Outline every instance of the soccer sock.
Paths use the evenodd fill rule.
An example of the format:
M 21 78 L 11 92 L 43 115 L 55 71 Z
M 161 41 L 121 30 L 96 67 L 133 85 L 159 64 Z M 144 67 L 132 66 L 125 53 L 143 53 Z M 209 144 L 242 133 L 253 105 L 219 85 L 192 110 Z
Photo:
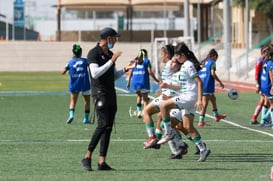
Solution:
M 161 139 L 162 135 L 162 130 L 157 128 L 155 130 L 155 134 L 156 138 Z
M 257 118 L 259 115 L 262 109 L 264 102 L 265 101 L 262 101 L 258 103 L 255 109 L 254 113 L 252 117 L 253 120 L 257 120 Z
M 271 119 L 273 118 L 273 108 L 271 108 L 270 111 L 270 119 L 269 120 L 271 121 L 269 121 L 271 125 L 273 123 Z
M 268 108 L 265 104 L 262 108 L 262 109 L 261 113 L 262 111 L 261 119 L 261 124 L 265 123 L 264 122 L 264 118 L 266 120 L 265 116 L 268 109 Z
M 75 108 L 74 110 L 74 108 L 70 108 L 69 113 L 69 117 L 71 117 L 69 118 L 74 117 Z
M 149 137 L 151 137 L 155 135 L 154 125 L 153 121 L 152 123 L 146 123 L 145 127 L 146 125 L 146 130 L 148 134 Z
M 142 111 L 142 104 L 137 104 L 137 111 L 140 112 Z
M 188 139 L 189 140 L 193 142 L 193 141 L 192 137 L 188 134 L 186 136 Z
M 170 118 L 168 117 L 166 118 L 162 118 L 162 120 L 164 124 L 165 134 L 170 134 L 171 130 L 171 125 Z
M 215 110 L 211 110 L 213 111 L 213 115 L 214 117 L 218 115 L 219 114 L 217 109 L 213 109 Z
M 160 124 L 160 126 L 164 131 L 164 123 L 162 121 Z
M 184 146 L 185 145 L 181 137 L 182 136 L 179 136 L 175 130 L 171 128 L 170 129 L 170 133 L 174 138 L 173 139 L 175 142 L 177 146 Z
M 90 110 L 85 110 L 84 118 L 87 120 L 89 120 L 89 118 Z
M 268 121 L 270 121 L 271 113 L 271 109 L 268 109 L 264 116 L 264 119 Z
M 182 135 L 179 133 L 176 134 L 178 135 L 180 139 L 182 139 Z
M 205 116 L 206 115 L 200 115 L 199 118 L 199 122 L 204 122 Z
M 193 137 L 193 141 L 199 149 L 200 151 L 201 152 L 205 150 L 206 150 L 206 148 L 202 140 L 200 135 L 196 136 L 194 139 Z
M 170 149 L 173 154 L 178 154 L 179 151 L 178 146 L 177 146 L 175 141 L 174 140 L 170 140 L 169 142 L 168 140 L 168 144 Z

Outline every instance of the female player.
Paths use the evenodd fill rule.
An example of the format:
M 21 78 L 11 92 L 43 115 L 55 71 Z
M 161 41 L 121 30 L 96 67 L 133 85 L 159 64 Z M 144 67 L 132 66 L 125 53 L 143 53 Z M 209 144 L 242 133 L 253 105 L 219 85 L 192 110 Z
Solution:
M 131 83 L 133 88 L 137 95 L 137 117 L 140 118 L 142 117 L 142 100 L 144 109 L 149 102 L 148 95 L 150 91 L 150 76 L 158 83 L 160 82 L 159 81 L 155 76 L 152 70 L 150 61 L 147 57 L 147 52 L 145 49 L 141 49 L 138 53 L 138 55 L 135 60 L 136 62 L 136 66 L 130 72 L 128 80 L 126 87 L 130 90 Z
M 258 95 L 259 93 L 260 99 L 257 105 L 256 106 L 250 122 L 252 124 L 259 124 L 259 121 L 258 123 L 257 119 L 261 111 L 262 110 L 261 122 L 260 122 L 262 126 L 264 123 L 264 119 L 262 118 L 266 117 L 267 107 L 267 102 L 265 101 L 265 97 L 260 91 L 260 79 L 263 67 L 263 63 L 265 59 L 268 55 L 270 49 L 268 45 L 261 47 L 261 54 L 259 58 L 256 63 L 255 68 L 255 74 L 256 88 L 256 92 Z
M 85 112 L 83 122 L 85 124 L 90 124 L 89 116 L 90 112 L 90 96 L 91 94 L 90 83 L 87 59 L 83 58 L 81 58 L 82 54 L 82 49 L 79 44 L 74 44 L 72 50 L 73 54 L 73 58 L 69 61 L 65 67 L 65 68 L 62 73 L 64 75 L 68 70 L 69 72 L 70 80 L 69 84 L 70 98 L 69 113 L 69 117 L 66 122 L 67 124 L 71 124 L 74 118 L 75 109 L 78 98 L 79 93 L 83 93 L 82 94 L 84 98 L 84 102 Z
M 144 121 L 146 125 L 146 130 L 148 134 L 148 137 L 147 142 L 144 143 L 144 147 L 145 149 L 152 148 L 159 148 L 160 145 L 157 144 L 157 142 L 161 137 L 162 135 L 160 125 L 161 121 L 160 104 L 165 100 L 169 99 L 174 96 L 178 94 L 175 90 L 167 88 L 163 88 L 162 87 L 160 96 L 155 99 L 147 105 L 145 109 L 143 111 L 143 115 Z M 162 46 L 160 53 L 161 58 L 165 66 L 162 72 L 161 79 L 162 77 L 162 82 L 170 83 L 172 81 L 172 77 L 173 73 L 179 70 L 181 65 L 173 59 L 172 58 L 174 54 L 174 49 L 172 45 L 167 45 L 163 47 Z M 180 150 L 176 150 L 172 158 L 176 158 L 181 153 L 185 153 L 188 147 L 183 141 L 179 141 L 179 144 Z M 154 123 L 152 117 L 154 113 L 159 113 L 157 117 L 157 126 L 155 131 L 154 127 Z M 171 141 L 169 144 L 172 145 Z
M 216 102 L 216 98 L 214 94 L 215 90 L 215 80 L 219 83 L 222 89 L 224 88 L 224 85 L 218 77 L 216 73 L 216 62 L 218 58 L 218 54 L 216 50 L 215 49 L 211 49 L 208 54 L 205 60 L 203 60 L 203 66 L 201 70 L 199 72 L 199 76 L 201 79 L 203 83 L 203 94 L 202 98 L 203 108 L 200 112 L 198 126 L 204 126 L 205 124 L 205 116 L 208 103 L 210 100 L 215 121 L 219 123 L 220 119 L 223 119 L 228 115 L 224 114 L 219 114 L 218 111 Z
M 266 99 L 269 103 L 270 107 L 269 112 L 272 119 L 273 117 L 273 81 L 273 51 L 272 49 L 269 53 L 269 56 L 267 60 L 265 60 L 263 64 L 263 68 L 260 79 L 260 86 L 261 92 L 265 95 Z M 273 121 L 268 121 L 271 126 L 272 122 Z
M 178 62 L 182 64 L 180 71 L 173 75 L 173 82 L 169 84 L 167 83 L 162 83 L 161 86 L 163 88 L 168 88 L 177 90 L 181 91 L 179 95 L 167 100 L 163 101 L 160 106 L 160 110 L 162 115 L 162 119 L 164 124 L 164 136 L 158 142 L 158 144 L 163 144 L 174 138 L 174 137 L 171 131 L 171 122 L 169 112 L 171 109 L 175 108 L 184 109 L 183 126 L 187 131 L 196 145 L 200 150 L 200 157 L 198 161 L 201 162 L 205 161 L 209 154 L 210 154 L 210 150 L 206 148 L 199 132 L 195 128 L 193 124 L 194 119 L 194 115 L 196 108 L 200 111 L 203 109 L 202 98 L 203 89 L 203 85 L 201 80 L 198 75 L 198 71 L 201 69 L 200 64 L 194 54 L 189 49 L 185 43 L 179 43 L 175 49 L 175 57 Z

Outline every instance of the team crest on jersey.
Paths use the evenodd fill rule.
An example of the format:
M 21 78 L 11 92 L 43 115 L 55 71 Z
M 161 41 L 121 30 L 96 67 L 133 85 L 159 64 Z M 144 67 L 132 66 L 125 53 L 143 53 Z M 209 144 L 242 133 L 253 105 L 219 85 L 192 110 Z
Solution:
M 101 59 L 104 60 L 105 60 L 105 56 L 103 55 L 101 55 Z

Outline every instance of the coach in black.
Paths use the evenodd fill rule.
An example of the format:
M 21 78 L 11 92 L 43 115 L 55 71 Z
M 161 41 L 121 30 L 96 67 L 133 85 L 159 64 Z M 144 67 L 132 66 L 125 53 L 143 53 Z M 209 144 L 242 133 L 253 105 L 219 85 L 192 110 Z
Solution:
M 90 65 L 91 76 L 92 94 L 94 104 L 97 116 L 98 124 L 89 143 L 88 150 L 85 155 L 81 162 L 83 168 L 89 171 L 93 170 L 91 162 L 92 154 L 100 140 L 100 152 L 98 164 L 98 170 L 115 170 L 106 163 L 107 150 L 109 146 L 110 138 L 117 108 L 117 104 L 115 86 L 114 81 L 122 76 L 128 69 L 133 68 L 129 65 L 123 69 L 118 71 L 116 70 L 115 63 L 122 53 L 121 51 L 117 51 L 114 53 L 109 49 L 113 48 L 116 42 L 119 35 L 114 29 L 110 28 L 104 28 L 100 33 L 101 40 L 99 42 L 94 48 L 90 50 L 87 57 Z

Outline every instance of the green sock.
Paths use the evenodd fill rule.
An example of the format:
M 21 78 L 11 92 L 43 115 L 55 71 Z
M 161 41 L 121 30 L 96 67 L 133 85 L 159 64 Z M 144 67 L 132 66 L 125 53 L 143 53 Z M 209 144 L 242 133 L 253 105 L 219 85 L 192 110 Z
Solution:
M 270 118 L 272 109 L 268 109 L 263 118 L 267 120 L 268 121 L 270 121 Z
M 142 111 L 142 105 L 141 104 L 137 104 L 137 111 L 140 112 Z
M 193 141 L 194 143 L 198 143 L 201 139 L 201 136 L 199 135 L 195 137 L 194 136 Z
M 155 131 L 155 136 L 160 139 L 162 138 L 162 131 L 161 130 L 156 128 Z
M 265 120 L 265 116 L 267 112 L 268 108 L 268 107 L 264 105 L 262 108 L 262 113 L 261 118 L 262 122 L 261 120 L 262 123 L 264 118 Z
M 269 121 L 272 125 L 272 120 L 271 120 L 273 117 L 273 108 L 271 108 L 270 111 L 270 115 L 269 120 L 271 121 Z M 270 118 L 271 118 L 271 119 L 270 120 Z
M 170 122 L 170 118 L 168 117 L 166 118 L 162 118 L 162 121 L 165 123 L 169 123 Z
M 148 134 L 149 138 L 150 137 L 155 135 L 154 127 L 154 123 L 153 122 L 151 123 L 147 123 L 145 124 L 146 130 Z
M 204 115 L 200 115 L 199 118 L 199 122 L 204 122 L 205 116 Z
M 74 117 L 74 113 L 75 109 L 73 108 L 69 110 L 69 117 Z
M 87 120 L 89 120 L 89 116 L 90 112 L 89 110 L 86 110 L 84 116 L 85 114 L 84 118 Z
M 213 112 L 213 116 L 217 116 L 219 114 L 217 109 L 212 110 Z
M 190 135 L 186 135 L 186 136 L 188 139 L 189 140 L 193 142 L 193 140 L 191 136 Z

